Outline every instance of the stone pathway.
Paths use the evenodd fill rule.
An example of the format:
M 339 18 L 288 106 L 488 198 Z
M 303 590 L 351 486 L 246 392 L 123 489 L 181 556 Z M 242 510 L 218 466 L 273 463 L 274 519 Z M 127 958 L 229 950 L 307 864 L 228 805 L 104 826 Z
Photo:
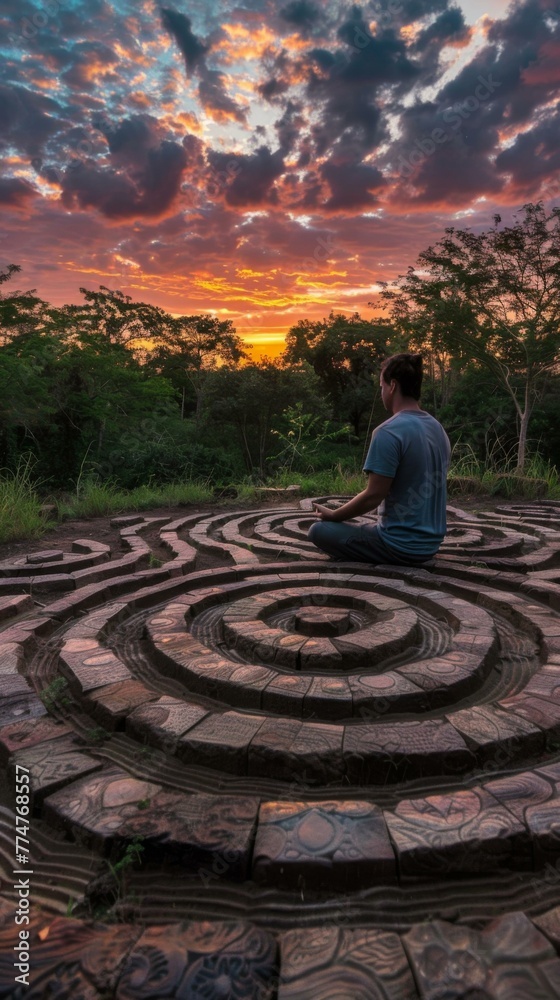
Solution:
M 134 516 L 116 519 L 122 550 L 86 538 L 73 541 L 71 552 L 53 549 L 0 562 L 0 757 L 7 780 L 0 790 L 0 998 L 78 1000 L 189 998 L 454 1000 L 462 997 L 536 1000 L 560 994 L 560 502 L 508 505 L 475 515 L 450 506 L 448 535 L 436 559 L 421 569 L 331 562 L 306 541 L 312 501 L 296 507 L 170 518 Z M 156 536 L 170 558 L 159 566 L 145 535 Z M 30 973 L 17 983 L 18 962 L 28 948 Z

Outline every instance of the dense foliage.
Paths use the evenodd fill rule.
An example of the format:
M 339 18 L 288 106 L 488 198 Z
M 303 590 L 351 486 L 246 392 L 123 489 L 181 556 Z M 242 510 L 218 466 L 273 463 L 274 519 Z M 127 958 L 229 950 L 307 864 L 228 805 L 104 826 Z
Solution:
M 231 323 L 207 314 L 172 317 L 163 310 L 102 287 L 97 291 L 82 289 L 84 303 L 54 308 L 31 292 L 12 291 L 16 264 L 0 271 L 0 286 L 10 282 L 0 297 L 0 468 L 15 471 L 23 456 L 30 456 L 35 474 L 51 490 L 68 489 L 95 477 L 129 489 L 145 483 L 205 479 L 219 487 L 248 476 L 257 481 L 282 471 L 292 474 L 330 468 L 359 469 L 371 429 L 385 418 L 378 387 L 380 362 L 392 352 L 419 347 L 426 357 L 423 405 L 445 423 L 457 455 L 484 463 L 523 465 L 528 452 L 556 464 L 560 453 L 560 377 L 558 367 L 560 296 L 560 209 L 546 217 L 541 206 L 526 206 L 522 222 L 478 235 L 450 229 L 443 241 L 421 255 L 422 272 L 412 269 L 387 296 L 393 309 L 389 319 L 333 314 L 320 321 L 299 320 L 288 333 L 285 352 L 278 360 L 251 361 Z

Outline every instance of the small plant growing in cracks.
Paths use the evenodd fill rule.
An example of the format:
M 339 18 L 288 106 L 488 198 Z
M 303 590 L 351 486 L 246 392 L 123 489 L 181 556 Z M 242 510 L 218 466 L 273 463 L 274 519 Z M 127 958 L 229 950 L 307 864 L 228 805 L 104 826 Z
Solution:
M 40 699 L 42 700 L 46 708 L 50 711 L 57 707 L 66 709 L 71 706 L 71 700 L 67 693 L 68 687 L 68 682 L 64 677 L 58 676 L 51 681 L 39 694 Z

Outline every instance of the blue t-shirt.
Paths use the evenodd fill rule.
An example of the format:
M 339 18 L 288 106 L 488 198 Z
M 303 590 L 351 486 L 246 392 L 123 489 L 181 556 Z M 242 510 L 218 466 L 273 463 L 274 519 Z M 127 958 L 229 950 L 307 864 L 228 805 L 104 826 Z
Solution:
M 440 423 L 427 412 L 404 410 L 391 417 L 374 430 L 363 471 L 376 473 L 393 479 L 389 493 L 378 509 L 378 528 L 383 541 L 397 553 L 429 557 L 437 551 L 446 533 L 446 482 L 450 456 L 450 445 L 448 437 Z

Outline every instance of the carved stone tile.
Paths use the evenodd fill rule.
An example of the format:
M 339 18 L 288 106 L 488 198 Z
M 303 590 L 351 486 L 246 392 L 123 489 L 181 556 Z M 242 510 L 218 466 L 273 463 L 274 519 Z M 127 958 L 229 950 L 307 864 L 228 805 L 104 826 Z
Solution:
M 532 806 L 537 806 L 546 802 L 554 796 L 554 790 L 552 784 L 543 777 L 532 771 L 528 771 L 518 774 L 485 782 L 483 787 L 498 801 L 512 812 L 520 822 L 526 823 L 526 810 Z
M 300 760 L 293 752 L 293 743 L 300 731 L 302 724 L 299 720 L 276 717 L 266 720 L 257 733 L 251 740 L 248 753 L 248 773 L 252 776 L 268 777 L 273 773 L 278 779 L 289 780 L 297 772 L 300 766 Z
M 525 816 L 528 828 L 533 841 L 537 869 L 547 862 L 554 863 L 560 855 L 560 798 L 557 789 L 554 795 L 546 802 L 527 808 Z
M 46 715 L 46 710 L 44 705 L 23 677 L 18 674 L 0 676 L 0 727 L 28 718 L 36 718 Z
M 262 694 L 262 710 L 280 713 L 285 713 L 302 717 L 303 698 L 311 686 L 313 678 L 307 675 L 278 674 L 267 686 Z
M 403 940 L 418 982 L 423 1000 L 461 1000 L 469 996 L 495 1000 L 550 1000 L 555 994 L 560 964 L 552 946 L 523 913 L 516 912 L 495 920 L 481 932 L 462 926 L 440 921 L 418 925 L 405 935 Z
M 7 763 L 8 757 L 14 752 L 28 748 L 47 741 L 69 736 L 72 730 L 66 725 L 45 716 L 37 718 L 26 718 L 2 727 L 0 731 L 0 762 L 4 767 Z
M 16 752 L 10 759 L 9 772 L 12 783 L 15 777 L 15 765 L 18 764 L 29 769 L 30 788 L 34 801 L 39 800 L 81 777 L 99 771 L 103 766 L 102 762 L 97 760 L 86 752 L 79 749 L 71 737 L 44 742 Z
M 30 929 L 30 963 L 29 988 L 16 996 L 25 996 L 26 1000 L 44 1000 L 51 997 L 59 997 L 63 1000 L 99 1000 L 113 994 L 125 957 L 141 934 L 141 928 L 128 925 L 106 925 L 59 917 L 45 916 Z M 0 936 L 0 986 L 14 981 L 13 950 L 18 930 L 13 923 L 6 937 Z M 15 993 L 8 994 L 2 991 L 0 995 L 13 997 Z
M 291 930 L 280 935 L 281 972 L 277 1000 L 364 1000 L 418 1000 L 419 996 L 405 952 L 397 934 L 366 928 L 351 930 L 336 925 L 308 928 L 303 934 L 298 930 Z
M 75 782 L 69 787 L 61 789 L 45 799 L 43 813 L 45 820 L 56 828 L 61 826 L 72 833 L 77 838 L 105 854 L 111 853 L 114 838 L 127 818 L 138 815 L 139 807 L 153 799 L 162 789 L 155 783 L 134 778 L 114 766 L 98 774 Z
M 474 760 L 463 739 L 448 722 L 437 720 L 424 720 L 391 724 L 382 723 L 369 726 L 347 726 L 344 739 L 344 755 L 349 779 L 371 785 L 398 778 L 409 779 L 420 775 L 443 774 L 461 774 Z
M 522 691 L 521 693 L 502 700 L 498 703 L 500 707 L 535 724 L 548 733 L 555 736 L 560 735 L 560 699 L 557 703 L 552 697 L 544 698 L 529 695 Z
M 131 712 L 126 721 L 126 729 L 132 735 L 141 740 L 147 740 L 151 745 L 163 750 L 168 753 L 174 753 L 176 749 L 178 738 L 194 726 L 209 714 L 208 709 L 204 709 L 200 705 L 167 696 L 163 696 L 156 701 L 149 704 L 145 704 Z
M 102 726 L 111 731 L 123 728 L 125 719 L 131 711 L 141 705 L 154 701 L 158 698 L 157 692 L 151 690 L 139 681 L 131 679 L 106 686 L 94 692 L 88 697 L 84 699 L 84 706 Z
M 290 751 L 296 757 L 296 771 L 292 778 L 301 778 L 313 784 L 341 781 L 345 771 L 342 748 L 344 735 L 344 727 L 339 725 L 333 725 L 311 722 L 304 722 L 295 738 Z
M 303 700 L 303 716 L 325 720 L 347 718 L 352 717 L 353 707 L 352 693 L 346 676 L 318 676 L 314 678 L 308 691 Z
M 499 747 L 503 748 L 518 757 L 522 754 L 530 755 L 542 753 L 545 748 L 545 736 L 538 726 L 520 716 L 501 711 L 493 705 L 483 705 L 448 714 L 447 719 L 465 739 L 466 743 L 476 754 L 478 759 L 484 761 L 491 760 Z
M 145 838 L 143 860 L 161 863 L 163 859 L 179 864 L 182 870 L 199 871 L 201 878 L 212 877 L 212 871 L 229 880 L 242 881 L 247 878 L 259 807 L 259 799 L 251 797 L 218 796 L 203 794 L 188 795 L 161 790 L 141 802 L 142 808 L 127 814 L 116 834 L 120 840 L 128 840 L 138 836 Z
M 166 925 L 147 929 L 138 941 L 125 962 L 117 987 L 116 1000 L 162 1000 L 166 997 L 187 1000 L 204 997 L 228 1000 L 257 1000 L 272 995 L 272 986 L 277 977 L 277 946 L 273 936 L 241 921 L 224 923 L 206 921 L 189 924 Z
M 394 811 L 386 811 L 384 815 L 397 852 L 399 870 L 403 875 L 414 876 L 432 874 L 446 875 L 451 872 L 493 871 L 502 867 L 532 869 L 531 844 L 524 824 L 483 789 L 479 787 L 452 793 L 401 801 Z
M 532 916 L 532 921 L 535 925 L 555 947 L 558 952 L 560 952 L 560 905 L 554 908 L 536 916 Z M 560 876 L 556 870 L 557 880 Z
M 426 710 L 428 706 L 428 698 L 422 689 L 401 675 L 399 669 L 378 674 L 349 675 L 348 680 L 353 700 L 353 715 L 368 719 L 382 716 L 389 710 L 397 711 Z
M 131 673 L 122 661 L 118 659 L 112 651 L 96 644 L 97 648 L 90 651 L 74 652 L 64 648 L 60 655 L 61 672 L 67 677 L 71 688 L 81 693 L 85 693 L 94 689 L 120 681 L 132 679 Z
M 370 803 L 353 801 L 323 802 L 268 802 L 261 806 L 254 852 L 253 875 L 256 881 L 283 887 L 299 888 L 302 884 L 311 889 L 320 888 L 344 891 L 365 887 L 379 881 L 391 881 L 396 879 L 395 859 L 381 810 Z
M 212 714 L 203 720 L 178 740 L 177 755 L 187 763 L 193 762 L 200 766 L 216 768 L 235 774 L 246 775 L 248 766 L 248 749 L 252 739 L 265 721 L 265 717 L 246 715 L 236 712 L 228 712 L 221 714 Z

